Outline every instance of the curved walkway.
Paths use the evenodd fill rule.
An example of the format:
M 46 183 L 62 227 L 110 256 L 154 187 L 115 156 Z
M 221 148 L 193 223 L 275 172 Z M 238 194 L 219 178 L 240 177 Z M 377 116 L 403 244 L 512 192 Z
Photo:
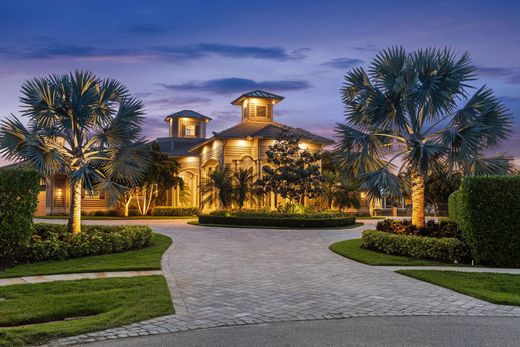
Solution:
M 520 307 L 495 305 L 383 269 L 366 265 L 344 258 L 329 251 L 328 246 L 335 241 L 359 237 L 362 230 L 373 227 L 374 221 L 365 221 L 369 225 L 347 230 L 287 230 L 216 228 L 187 225 L 185 221 L 169 220 L 148 223 L 155 231 L 172 237 L 175 243 L 163 256 L 163 272 L 169 283 L 177 314 L 157 318 L 127 326 L 64 339 L 54 342 L 62 345 L 83 343 L 129 337 L 191 330 L 201 328 L 252 324 L 266 322 L 316 320 L 355 317 L 390 316 L 442 316 L 446 315 L 491 316 L 520 316 Z

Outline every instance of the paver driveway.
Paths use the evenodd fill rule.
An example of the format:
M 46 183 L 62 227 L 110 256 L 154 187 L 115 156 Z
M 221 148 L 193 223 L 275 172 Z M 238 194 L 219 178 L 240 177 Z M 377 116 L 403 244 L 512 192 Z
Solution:
M 327 246 L 338 240 L 360 237 L 361 230 L 372 227 L 373 220 L 361 227 L 348 230 L 286 230 L 223 228 L 212 228 L 188 225 L 183 220 L 168 220 L 149 223 L 155 231 L 171 236 L 174 240 L 174 246 L 163 257 L 163 271 L 168 280 L 177 313 L 128 326 L 60 340 L 59 344 L 72 344 L 133 336 L 163 333 L 210 327 L 278 321 L 328 319 L 363 316 L 434 315 L 520 316 L 520 307 L 494 305 L 433 285 L 406 277 L 386 270 L 357 263 L 330 252 Z

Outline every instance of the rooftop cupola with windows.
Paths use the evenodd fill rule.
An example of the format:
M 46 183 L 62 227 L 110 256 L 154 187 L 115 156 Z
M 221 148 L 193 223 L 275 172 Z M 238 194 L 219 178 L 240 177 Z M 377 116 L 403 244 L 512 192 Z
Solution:
M 256 90 L 242 94 L 242 95 L 230 103 L 234 105 L 241 106 L 242 114 L 242 121 L 265 122 L 273 122 L 273 106 L 284 99 L 284 97 L 260 90 Z
M 182 110 L 166 117 L 165 121 L 169 123 L 169 136 L 176 138 L 206 138 L 206 124 L 212 119 L 208 117 L 191 110 Z

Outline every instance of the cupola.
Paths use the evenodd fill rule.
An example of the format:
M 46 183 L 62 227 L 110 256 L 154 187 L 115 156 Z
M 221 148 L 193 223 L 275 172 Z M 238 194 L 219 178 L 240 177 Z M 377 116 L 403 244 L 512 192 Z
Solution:
M 260 90 L 256 90 L 242 94 L 242 95 L 230 103 L 234 105 L 241 106 L 242 112 L 242 121 L 269 122 L 273 122 L 273 106 L 284 99 L 284 97 Z
M 165 121 L 169 123 L 169 136 L 176 138 L 206 138 L 206 123 L 212 119 L 192 110 L 182 110 L 166 117 Z

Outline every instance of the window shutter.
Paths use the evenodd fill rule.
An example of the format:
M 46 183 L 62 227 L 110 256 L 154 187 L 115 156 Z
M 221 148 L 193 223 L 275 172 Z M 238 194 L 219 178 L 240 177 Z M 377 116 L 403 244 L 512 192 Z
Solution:
M 195 133 L 193 135 L 197 137 L 200 137 L 200 125 L 196 125 L 195 128 Z

